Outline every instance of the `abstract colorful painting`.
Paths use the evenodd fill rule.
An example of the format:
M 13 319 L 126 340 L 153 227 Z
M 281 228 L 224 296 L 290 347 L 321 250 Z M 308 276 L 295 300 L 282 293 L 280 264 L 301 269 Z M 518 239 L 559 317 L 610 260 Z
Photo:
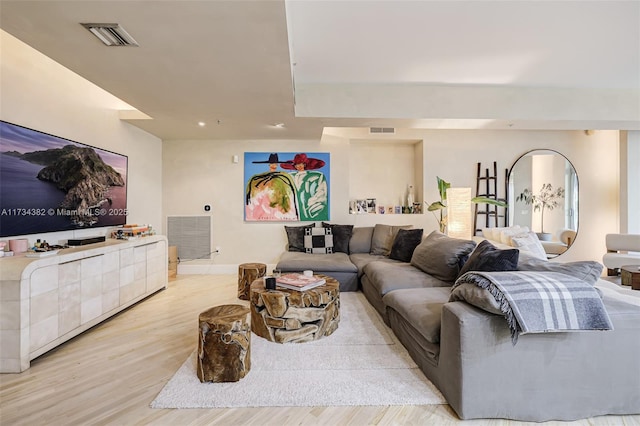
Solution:
M 330 171 L 330 153 L 284 152 L 247 152 L 244 156 L 244 185 L 245 196 L 244 215 L 245 221 L 329 221 L 330 201 L 329 185 Z

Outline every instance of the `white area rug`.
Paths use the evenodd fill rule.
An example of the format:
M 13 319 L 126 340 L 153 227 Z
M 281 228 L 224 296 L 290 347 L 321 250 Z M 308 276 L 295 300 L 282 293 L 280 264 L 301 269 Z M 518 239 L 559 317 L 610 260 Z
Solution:
M 272 343 L 254 334 L 251 337 L 251 369 L 245 378 L 233 383 L 201 383 L 196 375 L 196 352 L 194 351 L 151 404 L 151 408 L 212 408 L 235 407 L 290 406 L 405 405 L 447 404 L 439 391 L 422 373 L 390 329 L 386 326 L 361 293 L 341 293 L 340 327 L 331 335 L 314 342 L 282 344 Z

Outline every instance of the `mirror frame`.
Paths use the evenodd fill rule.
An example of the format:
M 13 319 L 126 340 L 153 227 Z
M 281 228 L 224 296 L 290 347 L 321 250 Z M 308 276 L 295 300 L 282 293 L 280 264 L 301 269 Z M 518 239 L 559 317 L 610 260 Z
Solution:
M 552 149 L 542 148 L 530 150 L 519 156 L 513 163 L 508 172 L 505 185 L 505 189 L 508 206 L 507 210 L 505 212 L 507 226 L 514 226 L 515 202 L 516 194 L 511 194 L 512 190 L 511 186 L 512 176 L 514 169 L 520 160 L 537 152 L 544 152 L 556 155 L 561 156 L 572 169 L 575 175 L 575 194 L 573 195 L 575 198 L 575 232 L 576 234 L 573 240 L 562 253 L 555 254 L 547 252 L 547 257 L 549 258 L 556 257 L 564 253 L 571 248 L 579 232 L 579 195 L 580 185 L 578 173 L 573 163 L 562 153 Z M 531 231 L 533 231 L 533 224 L 530 225 Z M 565 194 L 565 200 L 568 198 Z

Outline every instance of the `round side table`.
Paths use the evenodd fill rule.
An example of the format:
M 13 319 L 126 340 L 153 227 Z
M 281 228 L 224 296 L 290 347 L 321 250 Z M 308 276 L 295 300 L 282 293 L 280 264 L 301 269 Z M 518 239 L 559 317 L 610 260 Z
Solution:
M 238 272 L 238 298 L 242 300 L 249 300 L 249 293 L 251 284 L 258 278 L 264 277 L 266 274 L 266 264 L 260 263 L 244 263 L 239 265 Z
M 250 303 L 252 332 L 272 342 L 281 343 L 299 343 L 317 340 L 334 332 L 338 327 L 340 318 L 339 311 L 340 301 L 339 282 L 331 277 L 319 275 L 327 281 L 323 285 L 304 291 L 291 290 L 277 287 L 275 291 L 265 289 L 263 280 L 256 280 L 251 284 Z

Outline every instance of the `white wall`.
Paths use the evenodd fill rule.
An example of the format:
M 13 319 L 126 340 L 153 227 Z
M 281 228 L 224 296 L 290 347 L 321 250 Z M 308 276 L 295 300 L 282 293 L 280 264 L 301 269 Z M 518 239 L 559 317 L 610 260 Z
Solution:
M 238 263 L 253 261 L 275 264 L 287 243 L 282 223 L 244 223 L 243 218 L 243 164 L 230 161 L 233 155 L 241 155 L 246 151 L 276 152 L 281 151 L 314 151 L 331 153 L 331 222 L 365 226 L 379 223 L 400 224 L 410 223 L 428 232 L 437 229 L 437 220 L 429 213 L 418 215 L 348 215 L 348 199 L 353 198 L 348 182 L 361 175 L 351 169 L 357 164 L 375 169 L 376 151 L 351 150 L 352 135 L 342 137 L 335 133 L 324 135 L 320 141 L 164 141 L 164 173 L 163 204 L 165 215 L 202 215 L 204 204 L 212 204 L 213 246 L 221 246 L 222 252 L 211 260 L 187 262 L 191 272 L 233 272 Z M 617 231 L 619 211 L 618 187 L 619 165 L 618 131 L 597 131 L 590 137 L 581 131 L 453 130 L 414 130 L 398 137 L 423 141 L 424 194 L 416 194 L 416 198 L 430 202 L 439 199 L 436 184 L 437 175 L 457 186 L 471 186 L 475 192 L 477 162 L 481 162 L 484 169 L 497 160 L 500 185 L 504 185 L 503 174 L 519 156 L 532 149 L 554 149 L 565 155 L 575 165 L 580 181 L 580 210 L 579 233 L 575 243 L 560 260 L 600 260 L 605 251 L 604 234 Z M 364 178 L 354 184 L 361 189 L 368 184 Z
M 167 215 L 202 215 L 204 204 L 212 204 L 213 245 L 222 247 L 222 253 L 211 260 L 194 262 L 211 272 L 236 270 L 238 262 L 257 261 L 274 264 L 285 247 L 286 239 L 282 223 L 244 223 L 243 218 L 243 164 L 232 164 L 231 157 L 247 151 L 318 151 L 331 153 L 331 222 L 368 226 L 377 222 L 395 224 L 409 223 L 428 232 L 437 228 L 437 221 L 430 215 L 349 215 L 347 207 L 351 195 L 348 182 L 352 173 L 351 136 L 342 136 L 337 132 L 324 134 L 321 141 L 160 141 L 156 138 L 118 119 L 117 110 L 123 107 L 122 102 L 5 33 L 1 31 L 1 101 L 0 119 L 124 154 L 129 156 L 128 222 L 150 223 L 163 233 Z M 416 198 L 429 202 L 437 200 L 436 175 L 458 186 L 475 186 L 476 162 L 482 162 L 484 168 L 498 160 L 499 175 L 527 150 L 542 148 L 553 149 L 564 154 L 576 167 L 580 183 L 580 212 L 579 233 L 575 243 L 560 260 L 600 259 L 605 250 L 604 234 L 619 231 L 619 144 L 617 131 L 597 131 L 590 137 L 581 131 L 453 130 L 414 130 L 395 137 L 422 141 L 423 182 L 418 183 Z M 77 231 L 46 236 L 50 242 L 84 234 Z M 363 164 L 371 164 L 370 158 L 361 158 Z
M 0 119 L 65 138 L 123 154 L 128 156 L 128 223 L 151 223 L 160 233 L 164 233 L 161 208 L 162 188 L 162 145 L 160 139 L 118 119 L 118 110 L 129 107 L 123 102 L 6 33 L 0 30 L 1 61 L 0 76 L 1 102 Z M 27 236 L 32 244 L 38 237 L 52 243 L 62 242 L 70 238 L 92 235 L 104 235 L 108 228 L 98 228 L 80 231 L 71 231 Z

